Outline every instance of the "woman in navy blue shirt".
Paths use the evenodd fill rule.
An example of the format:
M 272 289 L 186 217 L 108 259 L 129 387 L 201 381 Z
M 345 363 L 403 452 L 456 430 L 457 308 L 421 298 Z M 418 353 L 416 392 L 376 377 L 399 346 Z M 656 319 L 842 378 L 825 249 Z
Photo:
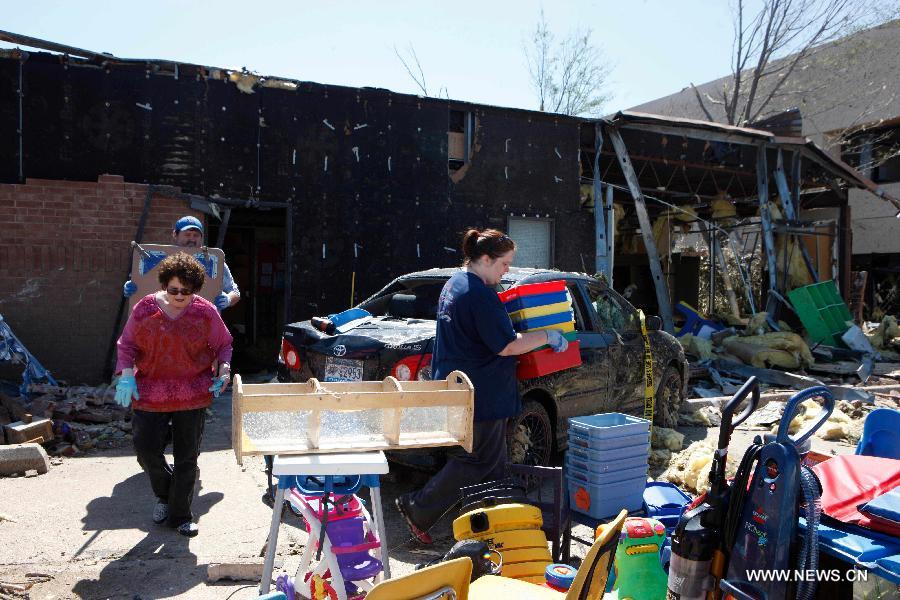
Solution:
M 432 543 L 428 530 L 459 500 L 461 487 L 505 477 L 507 460 L 506 437 L 507 419 L 517 415 L 521 409 L 516 377 L 516 356 L 548 343 L 559 353 L 568 347 L 560 330 L 546 330 L 517 334 L 495 289 L 513 262 L 516 246 L 512 239 L 500 231 L 469 229 L 463 236 L 462 248 L 464 256 L 463 269 L 448 280 L 441 293 L 438 306 L 435 346 L 432 359 L 432 375 L 434 379 L 443 379 L 455 369 L 467 374 L 475 390 L 475 404 L 473 450 L 470 454 L 458 446 L 449 450 L 446 465 L 419 490 L 396 498 L 396 504 L 416 538 L 423 543 Z

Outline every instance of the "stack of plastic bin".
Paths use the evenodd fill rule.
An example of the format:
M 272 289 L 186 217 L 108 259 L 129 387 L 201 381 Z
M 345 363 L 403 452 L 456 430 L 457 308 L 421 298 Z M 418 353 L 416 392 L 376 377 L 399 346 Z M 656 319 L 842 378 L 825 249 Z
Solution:
M 556 353 L 546 345 L 520 356 L 518 360 L 517 375 L 519 380 L 529 379 L 580 365 L 581 360 L 579 343 L 576 339 L 571 302 L 563 280 L 517 286 L 499 294 L 516 331 L 522 333 L 552 329 L 561 330 L 570 343 L 566 352 Z
M 596 519 L 601 519 L 613 516 L 623 509 L 633 512 L 642 508 L 644 489 L 647 481 L 648 457 L 650 446 L 650 422 L 644 419 L 619 413 L 606 413 L 597 415 L 569 418 L 568 449 L 565 462 L 567 484 L 571 508 Z

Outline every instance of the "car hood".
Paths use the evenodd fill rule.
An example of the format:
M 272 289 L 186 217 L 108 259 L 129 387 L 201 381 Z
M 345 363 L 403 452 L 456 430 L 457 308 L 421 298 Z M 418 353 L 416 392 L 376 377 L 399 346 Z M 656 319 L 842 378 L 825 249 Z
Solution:
M 408 354 L 433 350 L 429 343 L 435 336 L 436 322 L 432 320 L 408 319 L 389 317 L 375 317 L 371 320 L 343 334 L 329 335 L 313 327 L 309 320 L 290 324 L 285 327 L 284 335 L 298 350 L 302 348 L 328 355 L 356 358 L 367 356 L 384 348 L 395 349 Z M 342 345 L 343 349 L 335 349 Z

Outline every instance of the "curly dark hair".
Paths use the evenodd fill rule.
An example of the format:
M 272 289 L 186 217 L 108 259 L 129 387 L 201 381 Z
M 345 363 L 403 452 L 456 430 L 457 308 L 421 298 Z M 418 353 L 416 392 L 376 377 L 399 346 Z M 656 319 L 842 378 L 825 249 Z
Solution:
M 166 258 L 159 263 L 158 279 L 163 288 L 166 288 L 171 280 L 176 277 L 180 280 L 182 284 L 189 287 L 195 292 L 199 291 L 202 287 L 205 280 L 205 274 L 204 269 L 198 261 L 192 256 L 183 252 L 179 252 Z

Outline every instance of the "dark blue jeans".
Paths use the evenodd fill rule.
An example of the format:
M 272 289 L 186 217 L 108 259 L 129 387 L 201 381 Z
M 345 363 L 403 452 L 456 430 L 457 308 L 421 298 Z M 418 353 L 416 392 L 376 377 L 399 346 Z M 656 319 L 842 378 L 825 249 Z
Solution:
M 168 525 L 175 527 L 192 520 L 191 507 L 198 469 L 197 464 L 205 421 L 205 408 L 171 412 L 152 412 L 135 410 L 132 422 L 133 442 L 138 461 L 150 480 L 152 490 L 160 502 L 167 503 L 169 507 Z M 169 464 L 164 455 L 170 430 L 173 447 L 174 466 Z
M 473 452 L 470 453 L 458 446 L 449 449 L 445 466 L 427 482 L 423 488 L 407 495 L 409 516 L 420 529 L 427 530 L 449 509 L 461 499 L 460 488 L 488 481 L 502 479 L 507 476 L 507 456 L 506 433 L 507 418 L 489 421 L 475 422 L 473 430 Z

